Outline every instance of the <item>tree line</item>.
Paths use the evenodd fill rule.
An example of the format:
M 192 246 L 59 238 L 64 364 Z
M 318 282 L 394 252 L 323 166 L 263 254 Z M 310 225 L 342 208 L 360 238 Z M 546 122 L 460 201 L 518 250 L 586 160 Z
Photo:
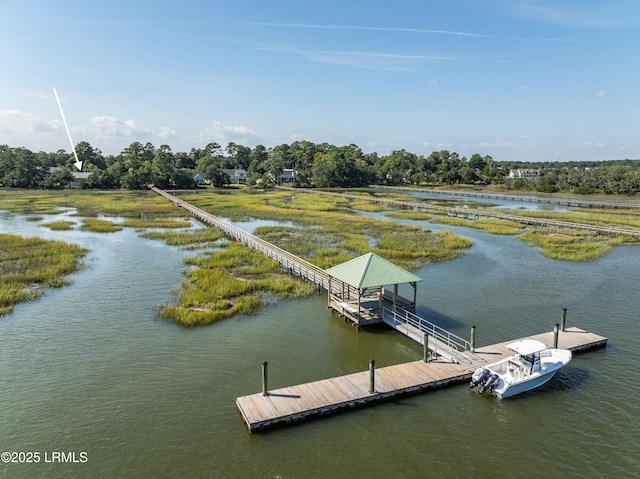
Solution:
M 458 184 L 501 185 L 506 189 L 522 189 L 543 192 L 570 191 L 583 194 L 601 192 L 613 194 L 634 194 L 640 191 L 640 160 L 628 160 L 593 162 L 544 162 L 538 163 L 498 162 L 488 155 L 473 154 L 470 159 L 448 150 L 435 151 L 427 156 L 415 154 L 402 149 L 383 156 L 373 153 L 364 153 L 357 145 L 337 146 L 324 143 L 318 144 L 308 141 L 297 141 L 270 148 L 260 145 L 251 148 L 231 142 L 225 148 L 213 141 L 202 148 L 193 148 L 188 152 L 173 152 L 168 144 L 157 147 L 149 143 L 134 142 L 117 155 L 106 155 L 86 142 L 80 142 L 75 149 L 84 173 L 91 173 L 82 183 L 83 188 L 108 189 L 116 188 L 141 189 L 152 183 L 162 188 L 191 188 L 196 186 L 194 175 L 198 171 L 214 186 L 223 186 L 231 182 L 224 169 L 241 169 L 247 171 L 247 184 L 267 187 L 274 184 L 283 170 L 290 169 L 297 171 L 296 185 L 306 187 L 359 187 L 372 184 L 437 186 Z M 66 187 L 77 177 L 74 157 L 62 149 L 54 153 L 31 151 L 25 148 L 0 145 L 0 186 L 49 189 Z M 508 177 L 511 169 L 537 169 L 539 177 L 528 180 Z

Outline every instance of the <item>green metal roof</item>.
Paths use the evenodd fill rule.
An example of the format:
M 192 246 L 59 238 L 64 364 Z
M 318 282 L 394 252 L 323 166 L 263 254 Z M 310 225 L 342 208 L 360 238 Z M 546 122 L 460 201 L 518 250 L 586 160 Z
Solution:
M 359 289 L 364 288 L 381 286 L 395 284 L 401 284 L 421 281 L 421 278 L 399 267 L 375 254 L 371 252 L 326 270 L 327 274 L 349 285 Z

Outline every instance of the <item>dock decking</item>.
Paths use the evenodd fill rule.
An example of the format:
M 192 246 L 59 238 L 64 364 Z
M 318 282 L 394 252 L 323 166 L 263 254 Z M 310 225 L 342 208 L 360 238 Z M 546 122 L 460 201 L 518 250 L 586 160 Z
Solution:
M 279 424 L 290 424 L 299 422 L 311 417 L 321 416 L 377 402 L 406 394 L 432 389 L 467 381 L 475 370 L 483 364 L 491 363 L 513 354 L 505 346 L 513 340 L 476 349 L 473 353 L 467 352 L 471 364 L 455 364 L 440 358 L 427 363 L 421 360 L 375 369 L 375 391 L 370 393 L 370 371 L 364 371 L 314 382 L 271 390 L 267 396 L 258 393 L 237 398 L 236 404 L 241 415 L 250 432 L 258 432 Z M 559 332 L 558 347 L 578 352 L 605 346 L 608 338 L 576 328 L 569 328 L 563 332 Z M 548 346 L 553 346 L 553 331 L 529 337 L 542 341 Z

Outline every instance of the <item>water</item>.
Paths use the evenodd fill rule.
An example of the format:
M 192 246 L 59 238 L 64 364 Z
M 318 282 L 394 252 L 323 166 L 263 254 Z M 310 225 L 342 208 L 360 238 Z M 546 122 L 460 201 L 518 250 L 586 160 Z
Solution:
M 498 197 L 489 198 L 451 194 L 441 194 L 408 190 L 407 189 L 406 193 L 417 198 L 424 200 L 442 201 L 459 203 L 462 208 L 483 209 L 493 209 L 506 208 L 512 210 L 538 210 L 562 212 L 568 211 L 567 207 L 560 205 L 560 204 L 529 201 L 525 199 L 519 200 L 514 200 Z
M 421 358 L 422 347 L 395 332 L 383 329 L 357 331 L 327 310 L 325 296 L 275 303 L 255 315 L 227 320 L 205 328 L 183 329 L 156 319 L 157 307 L 176 300 L 173 293 L 182 280 L 182 259 L 190 253 L 139 237 L 133 230 L 106 235 L 80 231 L 53 232 L 17 214 L 0 216 L 0 231 L 66 240 L 90 248 L 86 269 L 72 276 L 73 285 L 51 292 L 36 302 L 17 307 L 13 314 L 0 319 L 0 451 L 39 451 L 40 464 L 0 464 L 0 478 L 137 477 L 270 478 L 577 477 L 639 477 L 640 467 L 638 451 L 640 362 L 637 321 L 640 299 L 635 293 L 640 263 L 638 247 L 621 247 L 596 262 L 574 264 L 548 260 L 518 240 L 460 228 L 448 228 L 475 240 L 468 256 L 419 270 L 418 312 L 468 338 L 470 325 L 476 325 L 479 346 L 548 330 L 559 320 L 562 306 L 568 307 L 568 326 L 575 325 L 609 337 L 608 348 L 577 356 L 553 381 L 534 393 L 503 401 L 456 386 L 262 434 L 248 434 L 235 407 L 235 397 L 260 391 L 261 362 L 269 360 L 269 385 L 274 388 L 365 370 L 371 357 L 379 367 Z M 43 462 L 54 451 L 87 452 L 84 464 Z

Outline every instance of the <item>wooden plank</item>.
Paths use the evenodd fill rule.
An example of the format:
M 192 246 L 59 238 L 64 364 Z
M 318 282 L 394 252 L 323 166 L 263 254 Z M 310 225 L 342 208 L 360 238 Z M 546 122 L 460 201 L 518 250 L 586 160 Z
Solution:
M 456 364 L 440 360 L 430 362 L 416 361 L 375 369 L 375 393 L 369 393 L 370 382 L 369 370 L 351 374 L 273 390 L 266 397 L 259 393 L 237 398 L 236 403 L 245 423 L 251 432 L 256 432 L 277 424 L 295 423 L 313 416 L 321 416 L 406 394 L 466 381 L 479 365 L 496 361 L 513 353 L 505 347 L 514 340 L 478 348 L 471 356 L 472 364 Z M 606 345 L 607 338 L 576 328 L 570 328 L 563 332 L 559 332 L 559 347 L 577 351 L 586 350 Z M 549 346 L 553 346 L 553 331 L 530 337 L 541 341 Z

